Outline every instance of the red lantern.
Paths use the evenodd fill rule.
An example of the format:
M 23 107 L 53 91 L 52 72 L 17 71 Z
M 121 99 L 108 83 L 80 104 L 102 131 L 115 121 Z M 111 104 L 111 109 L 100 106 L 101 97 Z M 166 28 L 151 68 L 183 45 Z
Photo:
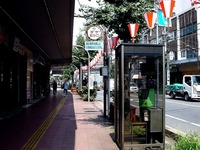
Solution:
M 150 37 L 152 34 L 152 30 L 154 27 L 157 17 L 157 13 L 153 12 L 148 12 L 144 14 L 145 19 L 148 27 L 150 30 Z
M 139 24 L 128 24 L 129 31 L 132 38 L 132 42 L 134 43 L 134 38 L 136 37 L 139 26 Z
M 165 18 L 170 19 L 171 18 L 173 14 L 173 10 L 175 5 L 175 0 L 161 0 L 159 3 Z
M 198 4 L 197 0 L 192 0 L 196 11 L 198 10 L 198 5 L 196 4 Z
M 153 29 L 157 18 L 157 13 L 153 12 L 148 12 L 144 14 L 145 19 L 147 23 L 147 25 L 149 29 Z
M 112 37 L 111 40 L 112 38 L 113 48 L 117 45 L 119 38 L 117 37 Z

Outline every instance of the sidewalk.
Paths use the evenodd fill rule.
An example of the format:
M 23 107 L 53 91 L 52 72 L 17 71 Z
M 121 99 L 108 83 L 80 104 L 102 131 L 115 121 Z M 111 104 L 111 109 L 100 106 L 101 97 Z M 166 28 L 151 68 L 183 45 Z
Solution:
M 57 115 L 47 131 L 42 138 L 35 149 L 40 150 L 58 150 L 62 149 L 69 150 L 117 150 L 119 149 L 113 140 L 114 134 L 114 129 L 107 118 L 104 118 L 102 114 L 101 104 L 98 101 L 92 102 L 83 101 L 79 95 L 74 95 L 68 94 L 68 96 L 65 103 Z
M 11 150 L 25 149 L 29 150 L 33 149 L 38 150 L 119 150 L 114 140 L 114 127 L 111 123 L 108 118 L 103 117 L 102 104 L 98 101 L 91 102 L 83 101 L 79 95 L 72 95 L 69 91 L 67 96 L 64 97 L 62 91 L 59 91 L 56 96 L 51 95 L 44 100 L 39 101 L 32 105 L 26 105 L 21 112 L 17 111 L 16 117 L 11 117 L 13 118 L 7 120 L 3 119 L 1 123 L 0 136 L 0 147 L 6 150 Z M 175 144 L 173 140 L 167 137 L 166 138 L 166 150 L 172 145 Z M 15 115 L 11 112 L 12 116 Z
M 66 102 L 61 111 L 60 111 L 47 132 L 43 137 L 38 145 L 36 149 L 41 150 L 47 150 L 45 149 L 51 150 L 55 149 L 56 150 L 60 149 L 75 150 L 117 150 L 119 149 L 114 141 L 114 127 L 107 118 L 103 117 L 102 105 L 99 101 L 91 102 L 83 101 L 79 95 L 73 95 L 72 94 L 73 98 L 68 97 Z M 166 137 L 165 144 L 166 142 L 166 149 L 170 149 L 170 146 L 174 145 L 174 141 L 170 138 Z

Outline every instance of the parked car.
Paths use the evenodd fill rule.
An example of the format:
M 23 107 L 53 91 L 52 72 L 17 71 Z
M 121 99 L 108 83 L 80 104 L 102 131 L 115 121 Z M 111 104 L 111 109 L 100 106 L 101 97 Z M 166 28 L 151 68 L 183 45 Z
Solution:
M 130 93 L 137 93 L 138 91 L 138 85 L 136 83 L 132 82 L 130 84 Z

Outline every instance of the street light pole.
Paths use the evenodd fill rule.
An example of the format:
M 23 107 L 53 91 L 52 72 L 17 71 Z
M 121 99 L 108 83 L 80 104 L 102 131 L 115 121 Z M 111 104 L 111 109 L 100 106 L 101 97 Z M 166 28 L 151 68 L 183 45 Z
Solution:
M 88 103 L 90 100 L 90 54 L 89 53 L 83 46 L 79 45 L 74 45 L 74 47 L 78 47 L 83 49 L 87 52 L 88 58 Z
M 79 75 L 79 81 L 80 79 L 79 84 L 79 90 L 82 91 L 82 64 L 79 57 L 78 57 L 74 55 L 71 56 L 78 59 L 80 64 Z

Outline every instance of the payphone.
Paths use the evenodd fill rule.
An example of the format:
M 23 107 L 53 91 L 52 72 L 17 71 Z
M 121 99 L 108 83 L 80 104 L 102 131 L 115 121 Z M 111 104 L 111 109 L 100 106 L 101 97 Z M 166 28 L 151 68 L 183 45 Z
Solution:
M 164 73 L 163 45 L 145 44 L 141 44 L 123 43 L 118 46 L 115 50 L 115 94 L 114 98 L 115 108 L 114 120 L 115 128 L 115 138 L 120 148 L 121 149 L 125 149 L 143 147 L 143 148 L 154 147 L 164 148 L 164 127 L 163 129 L 164 123 L 163 124 L 164 116 L 164 100 L 165 102 L 164 84 L 163 83 L 165 78 Z M 135 92 L 130 92 L 130 83 L 133 83 L 137 85 L 139 91 Z

